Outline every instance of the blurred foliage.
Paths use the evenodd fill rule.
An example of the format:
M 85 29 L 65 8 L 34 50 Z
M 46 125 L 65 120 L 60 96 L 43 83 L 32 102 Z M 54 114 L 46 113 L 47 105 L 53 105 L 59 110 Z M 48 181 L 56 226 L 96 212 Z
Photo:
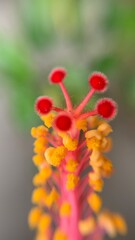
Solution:
M 135 50 L 134 46 L 135 38 L 135 2 L 130 0 L 119 1 L 113 0 L 103 0 L 102 3 L 96 0 L 56 0 L 21 0 L 16 4 L 18 23 L 20 31 L 12 40 L 1 33 L 0 36 L 0 67 L 1 77 L 0 81 L 4 80 L 10 87 L 10 92 L 13 109 L 15 115 L 23 127 L 30 127 L 32 122 L 37 121 L 33 108 L 34 102 L 36 97 L 43 94 L 48 94 L 56 99 L 56 104 L 63 104 L 62 95 L 58 94 L 59 90 L 57 87 L 51 86 L 46 82 L 49 71 L 57 65 L 61 65 L 67 68 L 69 74 L 65 82 L 76 105 L 88 90 L 87 79 L 90 72 L 94 70 L 98 71 L 102 71 L 109 76 L 117 95 L 128 107 L 135 108 L 135 70 L 134 66 L 135 58 Z M 94 105 L 95 98 L 92 102 Z

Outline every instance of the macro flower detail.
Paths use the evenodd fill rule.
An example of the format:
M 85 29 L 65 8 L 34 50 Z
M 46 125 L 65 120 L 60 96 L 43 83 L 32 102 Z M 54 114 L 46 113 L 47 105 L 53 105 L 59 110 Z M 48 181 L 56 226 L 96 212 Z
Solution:
M 110 177 L 114 171 L 113 164 L 106 154 L 112 149 L 112 141 L 109 135 L 113 131 L 111 125 L 105 120 L 111 120 L 116 116 L 117 110 L 117 105 L 112 99 L 106 98 L 100 99 L 92 110 L 86 112 L 83 110 L 95 92 L 104 92 L 108 86 L 108 79 L 104 74 L 96 72 L 91 75 L 88 79 L 89 86 L 91 87 L 87 95 L 77 107 L 74 107 L 69 94 L 64 84 L 64 80 L 67 74 L 64 68 L 55 68 L 49 76 L 50 83 L 54 84 L 58 84 L 62 91 L 65 99 L 66 105 L 64 109 L 55 106 L 53 100 L 46 96 L 39 97 L 36 101 L 35 110 L 44 124 L 37 127 L 33 127 L 30 134 L 35 138 L 33 163 L 37 167 L 38 171 L 33 179 L 33 184 L 35 188 L 32 194 L 32 203 L 35 205 L 29 213 L 28 221 L 31 228 L 36 230 L 36 240 L 98 240 L 104 240 L 106 233 L 111 237 L 115 237 L 117 233 L 125 235 L 127 231 L 127 227 L 125 221 L 122 216 L 117 213 L 113 213 L 103 208 L 103 202 L 99 193 L 103 190 L 104 184 L 104 179 Z

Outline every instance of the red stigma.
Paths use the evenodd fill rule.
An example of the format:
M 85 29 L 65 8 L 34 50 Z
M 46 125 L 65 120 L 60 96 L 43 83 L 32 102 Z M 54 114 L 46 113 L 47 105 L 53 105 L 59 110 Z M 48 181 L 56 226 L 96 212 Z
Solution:
M 52 110 L 52 105 L 53 105 L 52 101 L 49 97 L 41 96 L 42 97 L 37 98 L 35 105 L 35 110 L 36 110 L 38 114 L 42 115 L 47 114 Z
M 67 73 L 66 73 L 65 69 L 61 68 L 57 68 L 53 70 L 52 71 L 49 76 L 50 82 L 56 84 L 62 82 L 66 76 Z
M 103 92 L 107 89 L 108 81 L 107 77 L 103 74 L 99 72 L 96 72 L 92 74 L 89 78 L 89 83 L 94 90 L 99 92 Z
M 72 125 L 72 121 L 71 117 L 67 114 L 65 113 L 61 113 L 63 114 L 59 114 L 56 118 L 54 123 L 56 128 L 61 131 L 69 131 L 71 129 Z
M 99 115 L 104 118 L 108 119 L 112 119 L 116 116 L 117 112 L 117 106 L 116 101 L 115 103 L 112 99 L 106 98 L 99 100 L 99 102 L 97 104 L 96 108 Z

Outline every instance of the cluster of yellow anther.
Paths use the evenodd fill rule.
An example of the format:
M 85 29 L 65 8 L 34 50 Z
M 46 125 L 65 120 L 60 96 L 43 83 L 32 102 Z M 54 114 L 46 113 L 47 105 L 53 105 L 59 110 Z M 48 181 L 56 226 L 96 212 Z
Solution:
M 44 152 L 46 150 L 47 146 L 47 142 L 46 138 L 48 131 L 48 129 L 44 126 L 40 125 L 42 126 L 34 127 L 31 129 L 31 135 L 35 138 L 36 138 L 35 142 L 34 143 L 34 152 L 37 154 L 33 157 L 33 161 L 35 165 L 39 167 L 44 163 L 45 163 Z
M 84 220 L 79 221 L 79 230 L 83 236 L 90 234 L 94 231 L 96 226 L 96 222 L 95 218 L 91 216 L 92 217 L 89 217 Z
M 76 125 L 77 129 L 82 130 L 85 132 L 87 130 L 88 126 L 87 120 L 85 119 L 79 119 L 76 121 Z
M 67 190 L 74 190 L 77 185 L 79 181 L 79 177 L 76 175 L 72 173 L 68 174 L 67 173 L 67 177 L 66 186 Z
M 46 115 L 44 115 L 40 117 L 41 119 L 44 123 L 46 127 L 51 128 L 53 124 L 55 116 L 55 114 L 54 113 L 50 113 Z
M 62 230 L 58 229 L 57 229 L 54 234 L 54 236 L 53 240 L 68 240 L 67 236 L 66 235 Z
M 78 143 L 77 139 L 72 139 L 69 134 L 64 134 L 63 139 L 63 143 L 66 148 L 70 151 L 72 151 L 76 150 Z
M 70 216 L 71 212 L 71 205 L 68 201 L 64 201 L 61 206 L 60 209 L 60 215 L 64 217 L 66 216 Z
M 61 161 L 64 159 L 67 153 L 67 149 L 63 146 L 60 146 L 56 148 L 52 147 L 47 148 L 47 150 L 45 152 L 45 157 L 48 163 L 55 167 L 60 165 Z
M 46 166 L 40 169 L 42 170 L 38 171 L 40 172 L 36 174 L 33 179 L 33 185 L 35 186 L 44 185 L 46 182 L 50 177 L 52 173 L 52 171 L 50 167 L 48 166 Z
M 69 172 L 75 172 L 76 171 L 78 166 L 78 162 L 74 159 L 68 159 L 67 163 L 66 164 L 66 170 Z
M 104 156 L 103 157 L 103 152 L 106 152 L 110 150 L 112 144 L 111 143 L 111 139 L 107 137 L 110 132 L 111 134 L 112 130 L 111 126 L 107 123 L 102 121 L 99 126 L 95 129 L 86 132 L 85 136 L 86 138 L 86 142 L 88 149 L 92 151 L 91 155 L 90 156 L 90 165 L 92 166 L 93 172 L 90 172 L 89 175 L 89 183 L 90 185 L 94 190 L 99 192 L 102 191 L 103 185 L 104 185 L 102 177 L 108 177 L 112 174 L 113 170 L 113 168 L 112 164 L 110 160 Z
M 116 213 L 112 213 L 106 210 L 106 211 L 103 212 L 99 215 L 98 220 L 100 226 L 107 232 L 110 237 L 115 237 L 117 233 L 119 233 L 123 235 L 125 235 L 127 232 L 127 227 L 125 222 L 123 218 L 120 214 Z

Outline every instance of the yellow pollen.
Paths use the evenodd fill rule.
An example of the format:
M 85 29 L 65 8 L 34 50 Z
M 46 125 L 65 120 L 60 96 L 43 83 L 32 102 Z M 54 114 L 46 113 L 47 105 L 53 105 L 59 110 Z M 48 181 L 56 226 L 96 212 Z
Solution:
M 40 219 L 42 215 L 42 210 L 40 208 L 36 207 L 32 209 L 31 210 L 28 217 L 28 222 L 31 229 L 32 227 L 32 229 L 37 227 Z
M 112 127 L 106 122 L 102 122 L 104 123 L 100 124 L 97 130 L 102 133 L 103 136 L 108 136 L 109 133 L 113 132 Z
M 43 203 L 44 198 L 45 199 L 47 195 L 44 188 L 40 187 L 36 188 L 33 192 L 32 197 L 32 203 L 37 204 Z
M 67 134 L 65 134 L 63 138 L 63 143 L 66 148 L 70 151 L 72 151 L 76 150 L 78 143 L 77 139 L 73 139 Z
M 89 217 L 89 218 L 79 221 L 79 230 L 81 234 L 85 236 L 86 235 L 90 234 L 91 233 L 95 230 L 96 225 L 96 221 L 95 221 L 94 217 Z
M 38 227 L 39 232 L 45 232 L 47 230 L 51 223 L 51 218 L 48 214 L 44 214 L 44 216 L 43 214 L 39 222 Z
M 90 185 L 95 191 L 100 192 L 102 191 L 104 183 L 102 179 L 92 180 L 94 179 L 89 179 L 89 183 Z
M 73 174 L 67 174 L 67 179 L 66 186 L 67 190 L 74 190 L 78 183 L 79 179 L 79 177 Z
M 48 166 L 49 167 L 42 168 L 39 173 L 34 176 L 33 180 L 33 184 L 36 186 L 45 184 L 47 179 L 51 176 L 52 172 L 51 168 Z
M 39 166 L 45 162 L 45 159 L 43 155 L 38 154 L 34 156 L 33 157 L 32 159 L 34 163 L 36 166 Z
M 110 212 L 107 210 L 104 211 L 99 215 L 98 220 L 99 225 L 107 232 L 110 237 L 115 237 L 117 233 L 117 225 L 115 221 L 115 214 Z M 126 226 L 125 224 L 124 228 Z
M 51 128 L 55 117 L 55 114 L 53 113 L 49 113 L 49 114 L 42 116 L 41 115 L 41 119 L 48 128 Z
M 101 151 L 104 152 L 109 152 L 112 148 L 112 139 L 110 138 L 103 138 L 102 140 L 101 147 Z
M 98 213 L 100 210 L 102 205 L 102 201 L 100 197 L 98 197 L 100 196 L 95 193 L 93 193 L 89 195 L 87 200 L 90 206 L 94 212 Z
M 44 126 L 41 125 L 41 126 L 36 127 L 38 128 L 34 127 L 31 129 L 31 133 L 32 137 L 36 138 L 41 137 L 45 137 L 48 131 L 48 129 Z
M 64 217 L 66 216 L 70 216 L 71 212 L 71 204 L 67 201 L 66 201 L 62 203 L 60 210 L 60 215 Z
M 66 166 L 66 170 L 70 172 L 75 172 L 77 170 L 78 164 L 74 159 L 69 159 L 67 162 Z
M 60 146 L 56 148 L 51 147 L 47 148 L 47 150 L 45 152 L 45 156 L 48 163 L 54 166 L 59 166 L 61 162 L 65 157 L 67 153 L 67 151 L 65 147 L 64 146 Z
M 44 204 L 49 208 L 53 205 L 53 203 L 57 201 L 59 197 L 59 195 L 55 188 L 53 188 L 50 193 L 44 200 Z
M 102 134 L 97 130 L 89 130 L 91 131 L 87 131 L 85 134 L 85 137 L 89 139 L 93 137 L 97 138 L 99 140 L 103 139 L 102 138 Z
M 86 139 L 86 143 L 89 150 L 98 149 L 99 149 L 101 144 L 101 140 L 97 139 L 96 137 L 93 137 L 89 139 Z
M 96 128 L 101 122 L 101 120 L 96 116 L 91 116 L 89 119 L 89 124 L 90 128 Z
M 127 233 L 127 225 L 123 217 L 119 214 L 115 213 L 114 215 L 113 213 L 113 220 L 118 233 L 124 235 Z
M 96 162 L 99 158 L 101 156 L 101 152 L 97 149 L 93 149 L 91 155 L 90 156 L 90 160 L 94 162 Z
M 58 229 L 57 229 L 54 234 L 53 240 L 68 240 L 67 236 L 62 230 Z
M 80 119 L 76 121 L 76 125 L 79 130 L 83 130 L 85 132 L 87 129 L 87 120 L 84 119 Z

